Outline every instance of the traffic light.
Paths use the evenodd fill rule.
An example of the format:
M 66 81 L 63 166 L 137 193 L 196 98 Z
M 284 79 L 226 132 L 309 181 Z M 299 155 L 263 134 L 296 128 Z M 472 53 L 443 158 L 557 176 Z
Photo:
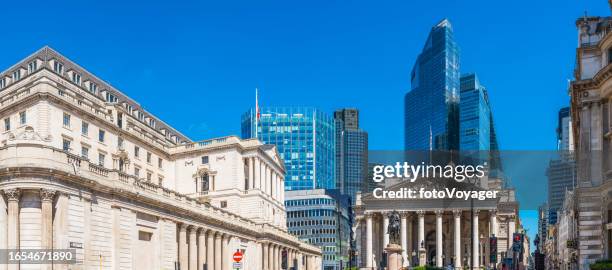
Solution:
M 490 238 L 490 259 L 491 263 L 497 263 L 497 237 L 493 236 L 491 237 Z

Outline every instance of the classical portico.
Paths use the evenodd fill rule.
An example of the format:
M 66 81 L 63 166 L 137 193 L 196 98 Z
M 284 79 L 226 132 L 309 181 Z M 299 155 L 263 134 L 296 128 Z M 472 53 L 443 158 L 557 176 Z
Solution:
M 440 267 L 452 266 L 457 269 L 469 266 L 478 269 L 491 265 L 489 253 L 489 237 L 495 235 L 498 239 L 498 262 L 504 256 L 508 246 L 508 236 L 514 231 L 515 223 L 514 204 L 509 206 L 496 200 L 473 200 L 409 199 L 377 199 L 370 194 L 366 194 L 357 200 L 355 209 L 356 213 L 355 231 L 357 244 L 360 256 L 358 265 L 363 269 L 377 269 L 382 261 L 383 251 L 389 242 L 387 228 L 388 216 L 391 211 L 398 211 L 401 216 L 401 232 L 400 241 L 404 266 L 429 265 Z M 410 184 L 400 183 L 398 187 L 405 187 Z M 503 213 L 500 218 L 500 208 Z M 503 222 L 503 226 L 498 225 Z

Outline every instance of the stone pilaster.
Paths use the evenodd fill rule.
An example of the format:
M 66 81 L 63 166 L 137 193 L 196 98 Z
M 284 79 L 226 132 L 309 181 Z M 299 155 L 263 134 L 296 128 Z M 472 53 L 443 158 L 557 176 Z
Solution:
M 8 202 L 8 222 L 8 226 L 7 234 L 8 232 L 8 237 L 7 245 L 9 249 L 19 249 L 19 202 L 21 194 L 21 189 L 10 189 L 3 191 L 6 195 Z M 16 264 L 9 264 L 8 267 L 9 270 L 18 270 L 20 265 Z

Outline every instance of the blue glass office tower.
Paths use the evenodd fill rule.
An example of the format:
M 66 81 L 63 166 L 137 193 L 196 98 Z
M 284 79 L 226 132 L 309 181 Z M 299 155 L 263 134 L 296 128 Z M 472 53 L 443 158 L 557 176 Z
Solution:
M 450 22 L 445 19 L 432 28 L 422 51 L 415 62 L 411 75 L 411 91 L 406 94 L 405 99 L 405 150 L 455 150 L 459 148 L 459 85 L 460 81 L 459 68 L 459 49 L 453 37 L 453 32 Z
M 492 122 L 491 115 L 491 109 L 486 88 L 481 85 L 476 74 L 468 74 L 461 77 L 460 82 L 460 147 L 461 151 L 487 151 L 491 150 L 491 136 L 492 138 L 491 127 Z
M 343 194 L 347 195 L 351 198 L 351 202 L 355 202 L 355 196 L 358 191 L 364 192 L 364 185 L 366 184 L 368 171 L 368 133 L 359 128 L 359 110 L 352 108 L 346 108 L 334 111 L 334 118 L 336 126 L 336 186 Z
M 334 120 L 329 115 L 314 108 L 298 107 L 261 107 L 260 116 L 256 122 L 256 113 L 253 109 L 243 114 L 241 121 L 241 132 L 243 138 L 257 138 L 267 144 L 276 144 L 280 156 L 284 161 L 286 171 L 285 184 L 285 190 L 326 189 L 332 189 L 336 188 L 335 175 L 335 129 Z

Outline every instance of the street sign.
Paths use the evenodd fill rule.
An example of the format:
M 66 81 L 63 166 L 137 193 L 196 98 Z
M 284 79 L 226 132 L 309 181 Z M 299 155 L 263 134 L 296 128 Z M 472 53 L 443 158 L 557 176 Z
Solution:
M 233 260 L 237 263 L 239 263 L 243 258 L 243 254 L 239 251 L 241 250 L 237 250 L 233 255 Z M 236 268 L 235 266 L 234 268 Z
M 233 265 L 233 269 L 241 269 L 242 264 L 239 262 L 234 262 Z

